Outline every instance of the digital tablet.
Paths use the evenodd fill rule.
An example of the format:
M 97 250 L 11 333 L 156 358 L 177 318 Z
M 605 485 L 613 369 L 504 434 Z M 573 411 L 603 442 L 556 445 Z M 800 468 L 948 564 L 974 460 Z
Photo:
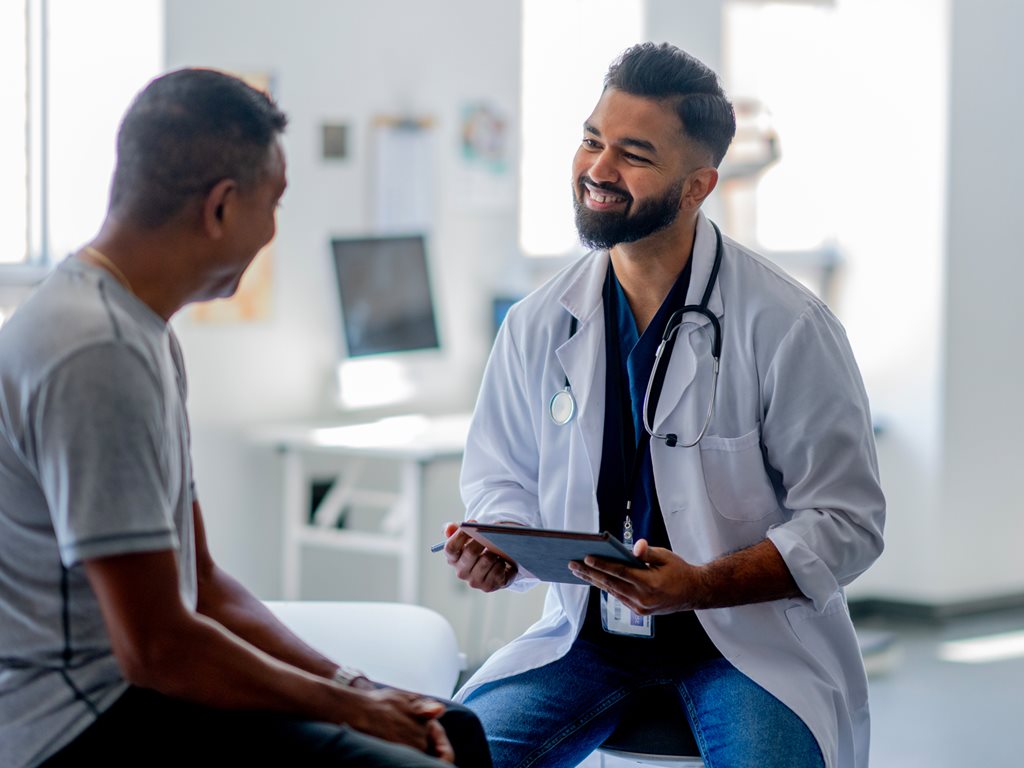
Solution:
M 532 528 L 515 525 L 494 525 L 466 522 L 459 527 L 488 549 L 504 558 L 517 564 L 520 569 L 543 581 L 576 584 L 584 583 L 572 574 L 568 567 L 569 561 L 582 561 L 588 554 L 636 567 L 645 567 L 645 563 L 633 555 L 632 551 L 608 532 L 596 533 Z

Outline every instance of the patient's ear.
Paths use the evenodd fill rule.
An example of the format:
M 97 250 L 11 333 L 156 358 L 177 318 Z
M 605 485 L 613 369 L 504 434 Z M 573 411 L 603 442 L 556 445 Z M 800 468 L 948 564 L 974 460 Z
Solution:
M 223 235 L 225 222 L 230 214 L 232 206 L 237 196 L 237 183 L 229 177 L 218 182 L 211 189 L 204 200 L 202 212 L 202 224 L 207 236 L 218 240 Z

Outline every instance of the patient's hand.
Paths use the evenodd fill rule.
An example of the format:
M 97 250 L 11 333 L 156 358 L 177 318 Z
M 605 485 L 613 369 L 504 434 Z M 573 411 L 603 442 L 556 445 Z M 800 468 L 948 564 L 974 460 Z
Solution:
M 458 578 L 466 582 L 472 587 L 485 592 L 492 592 L 506 587 L 514 578 L 517 572 L 517 566 L 487 549 L 481 544 L 469 536 L 454 523 L 448 523 L 445 527 L 446 542 L 444 552 L 448 563 L 454 567 Z
M 379 688 L 365 693 L 364 703 L 359 714 L 348 721 L 356 730 L 393 742 L 407 745 L 450 762 L 454 762 L 454 753 L 446 734 L 437 719 L 445 710 L 445 704 L 421 695 L 389 688 Z

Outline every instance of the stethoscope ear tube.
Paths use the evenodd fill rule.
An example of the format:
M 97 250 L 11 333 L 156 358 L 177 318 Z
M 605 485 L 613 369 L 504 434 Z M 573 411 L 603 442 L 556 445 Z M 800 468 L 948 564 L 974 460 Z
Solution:
M 720 366 L 719 354 L 721 347 L 718 322 L 716 317 L 713 323 L 715 331 L 715 338 L 713 344 L 713 366 L 712 393 L 701 429 L 696 438 L 689 442 L 679 442 L 678 434 L 670 433 L 656 433 L 651 425 L 651 411 L 657 406 L 657 401 L 651 402 L 651 394 L 664 349 L 668 343 L 667 339 L 662 341 L 658 348 L 645 393 L 642 415 L 643 427 L 652 438 L 664 440 L 668 447 L 680 447 L 687 448 L 696 446 L 704 436 L 709 426 L 715 407 Z
M 708 309 L 712 292 L 717 279 L 723 256 L 724 248 L 721 234 L 717 226 L 711 221 L 716 237 L 716 249 L 715 260 L 700 305 L 687 305 L 673 312 L 666 325 L 662 340 L 658 346 L 645 393 L 642 414 L 642 421 L 645 429 L 652 438 L 664 440 L 668 447 L 682 447 L 686 448 L 696 446 L 704 436 L 710 424 L 716 401 L 722 343 L 721 325 L 716 315 Z M 674 344 L 676 335 L 683 321 L 683 316 L 689 312 L 695 312 L 706 318 L 712 326 L 712 353 L 713 369 L 712 392 L 707 411 L 701 428 L 696 438 L 688 442 L 680 442 L 677 434 L 669 433 L 662 434 L 654 431 L 651 420 L 652 416 L 651 411 L 656 409 L 660 393 L 652 402 L 651 395 L 664 353 L 670 344 Z
M 712 312 L 706 312 L 706 316 L 710 321 L 714 329 L 712 347 L 712 356 L 714 360 L 716 375 L 718 368 L 721 354 L 722 340 L 721 327 L 718 319 Z

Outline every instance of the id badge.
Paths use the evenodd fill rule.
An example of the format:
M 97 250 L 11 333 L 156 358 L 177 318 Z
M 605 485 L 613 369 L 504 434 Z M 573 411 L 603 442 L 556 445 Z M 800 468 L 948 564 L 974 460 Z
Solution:
M 602 590 L 600 603 L 602 626 L 605 631 L 614 634 L 638 637 L 652 638 L 654 634 L 654 616 L 645 616 L 633 613 L 628 607 L 615 597 Z

